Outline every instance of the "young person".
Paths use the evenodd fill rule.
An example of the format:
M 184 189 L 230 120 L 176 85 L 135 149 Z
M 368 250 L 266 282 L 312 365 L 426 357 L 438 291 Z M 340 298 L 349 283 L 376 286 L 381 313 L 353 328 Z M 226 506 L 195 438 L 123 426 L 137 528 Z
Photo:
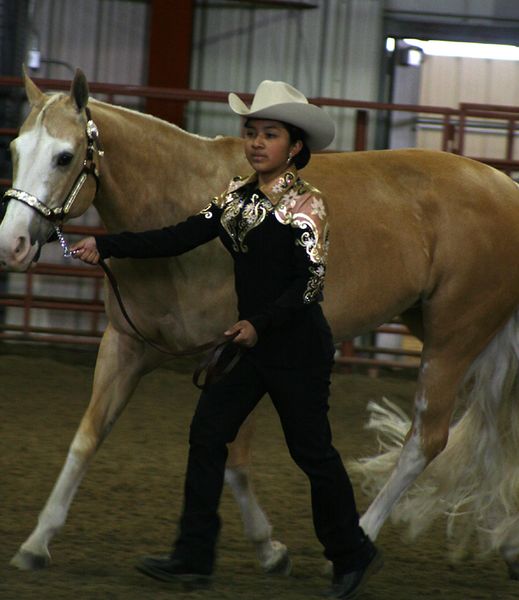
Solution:
M 314 528 L 325 554 L 334 566 L 332 596 L 345 599 L 357 594 L 369 576 L 381 567 L 382 556 L 360 527 L 351 483 L 337 451 L 332 445 L 328 413 L 329 383 L 334 351 L 330 329 L 321 308 L 328 244 L 327 208 L 319 191 L 299 177 L 297 170 L 309 163 L 311 151 L 327 147 L 334 137 L 334 124 L 323 110 L 309 103 L 302 93 L 286 83 L 266 80 L 258 86 L 250 109 L 234 94 L 229 95 L 230 108 L 243 118 L 244 150 L 254 174 L 246 178 L 235 177 L 227 189 L 198 214 L 164 229 L 135 233 L 129 232 L 85 238 L 72 247 L 76 257 L 95 265 L 100 257 L 137 258 L 176 256 L 218 236 L 233 258 L 240 320 L 224 332 L 247 350 L 231 372 L 202 393 L 191 425 L 189 455 L 179 532 L 170 556 L 143 558 L 137 568 L 158 580 L 208 580 L 214 569 L 216 540 L 220 527 L 218 509 L 223 483 L 228 443 L 234 439 L 241 424 L 265 394 L 269 394 L 278 413 L 291 456 L 310 480 Z

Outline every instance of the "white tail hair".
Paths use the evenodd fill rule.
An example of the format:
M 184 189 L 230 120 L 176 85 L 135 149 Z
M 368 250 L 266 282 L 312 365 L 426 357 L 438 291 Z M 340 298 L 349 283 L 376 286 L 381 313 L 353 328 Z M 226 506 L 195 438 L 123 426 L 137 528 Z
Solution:
M 451 427 L 448 444 L 442 453 L 433 460 L 392 511 L 392 520 L 407 524 L 409 534 L 413 538 L 426 529 L 437 516 L 447 515 L 447 533 L 453 544 L 451 558 L 456 559 L 466 554 L 475 538 L 479 541 L 479 552 L 484 553 L 497 549 L 508 559 L 516 558 L 519 551 L 519 310 L 512 317 L 470 367 L 458 395 L 458 406 L 461 416 Z M 367 428 L 377 432 L 381 451 L 380 455 L 350 463 L 350 469 L 364 476 L 363 491 L 374 496 L 382 487 L 395 465 L 411 422 L 407 415 L 398 407 L 384 398 L 385 407 L 370 401 L 368 408 L 371 414 Z

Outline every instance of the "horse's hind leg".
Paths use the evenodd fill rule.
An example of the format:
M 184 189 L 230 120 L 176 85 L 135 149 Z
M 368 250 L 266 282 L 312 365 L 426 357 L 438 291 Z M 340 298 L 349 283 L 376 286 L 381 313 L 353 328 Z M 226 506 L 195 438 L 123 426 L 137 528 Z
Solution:
M 72 442 L 64 465 L 45 506 L 39 516 L 36 528 L 11 560 L 11 564 L 22 569 L 36 569 L 48 566 L 50 562 L 49 543 L 65 522 L 71 502 L 92 458 L 127 403 L 146 367 L 142 344 L 126 336 L 121 336 L 109 325 L 103 337 L 96 365 L 92 397 Z
M 413 422 L 395 468 L 386 483 L 361 519 L 361 525 L 371 539 L 375 539 L 394 505 L 425 468 L 429 462 L 443 450 L 447 443 L 450 423 L 459 387 L 469 367 L 507 320 L 514 307 L 499 306 L 498 300 L 493 313 L 490 307 L 476 304 L 469 306 L 451 296 L 428 306 L 425 316 L 425 342 L 414 405 Z M 459 304 L 465 310 L 458 315 L 453 308 Z M 469 328 L 467 324 L 479 323 Z
M 292 569 L 287 547 L 283 544 L 271 539 L 272 528 L 267 517 L 255 497 L 250 476 L 249 467 L 251 460 L 251 441 L 254 431 L 254 413 L 252 413 L 244 423 L 233 443 L 229 445 L 229 453 L 226 466 L 225 481 L 230 487 L 241 512 L 246 537 L 254 544 L 261 567 L 267 573 L 288 575 Z
M 467 360 L 446 351 L 434 358 L 428 358 L 424 351 L 415 397 L 413 421 L 396 465 L 388 480 L 361 519 L 361 525 L 365 532 L 372 540 L 376 539 L 381 528 L 395 504 L 401 496 L 422 472 L 430 461 L 444 449 L 448 440 L 450 422 L 455 403 L 457 390 L 469 364 Z

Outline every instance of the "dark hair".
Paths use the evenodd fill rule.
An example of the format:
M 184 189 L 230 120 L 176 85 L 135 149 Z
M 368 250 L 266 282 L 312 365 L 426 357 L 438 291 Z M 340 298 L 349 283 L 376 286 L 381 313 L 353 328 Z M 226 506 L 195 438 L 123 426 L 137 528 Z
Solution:
M 311 157 L 311 153 L 306 143 L 306 133 L 301 128 L 283 121 L 279 121 L 287 131 L 289 135 L 289 139 L 291 146 L 300 140 L 303 145 L 299 153 L 294 157 L 293 162 L 297 169 L 302 169 L 307 165 Z M 247 127 L 249 121 L 254 119 L 254 117 L 249 117 L 244 120 L 244 126 Z
M 285 122 L 281 122 L 289 134 L 290 143 L 293 144 L 300 140 L 303 145 L 299 153 L 294 157 L 293 162 L 297 169 L 302 169 L 307 165 L 311 157 L 311 153 L 306 142 L 306 133 L 300 128 L 294 125 Z

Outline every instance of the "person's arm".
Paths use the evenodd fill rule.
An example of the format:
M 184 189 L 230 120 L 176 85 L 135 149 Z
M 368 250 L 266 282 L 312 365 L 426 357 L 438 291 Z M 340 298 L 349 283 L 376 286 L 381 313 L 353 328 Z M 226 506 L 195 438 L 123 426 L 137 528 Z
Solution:
M 184 253 L 215 238 L 218 234 L 218 224 L 221 210 L 212 202 L 209 207 L 200 213 L 192 216 L 180 223 L 160 229 L 141 232 L 123 232 L 118 234 L 94 236 L 101 258 L 113 257 L 120 258 L 154 258 L 176 256 Z
M 328 248 L 328 219 L 326 206 L 320 194 L 312 193 L 297 201 L 293 208 L 277 211 L 276 216 L 280 222 L 293 228 L 294 236 L 294 251 L 295 275 L 291 284 L 275 301 L 264 307 L 264 309 L 248 319 L 259 335 L 267 329 L 280 326 L 284 323 L 297 311 L 314 302 L 321 301 L 323 296 L 322 292 L 323 288 Z
M 73 256 L 91 264 L 97 264 L 100 258 L 114 257 L 119 258 L 154 258 L 176 256 L 184 253 L 215 238 L 218 234 L 218 223 L 222 209 L 217 205 L 215 197 L 210 205 L 199 213 L 190 217 L 181 223 L 160 229 L 138 232 L 124 232 L 117 234 L 103 234 L 86 238 L 71 246 Z

